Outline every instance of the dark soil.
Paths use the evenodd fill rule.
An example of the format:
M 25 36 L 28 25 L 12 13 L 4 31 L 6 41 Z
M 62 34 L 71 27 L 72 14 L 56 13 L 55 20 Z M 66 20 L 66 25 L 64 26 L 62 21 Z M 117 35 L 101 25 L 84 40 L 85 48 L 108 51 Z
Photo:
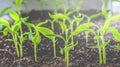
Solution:
M 60 47 L 63 47 L 64 45 L 64 44 L 60 39 L 56 44 L 57 54 L 57 58 L 54 58 L 53 55 L 53 49 L 51 40 L 48 39 L 43 36 L 42 35 L 42 40 L 40 44 L 39 44 L 37 48 L 38 56 L 38 62 L 35 62 L 34 59 L 33 49 L 33 45 L 28 39 L 23 45 L 23 50 L 24 56 L 22 58 L 18 58 L 15 51 L 15 47 L 13 43 L 11 42 L 4 42 L 6 38 L 10 38 L 10 35 L 5 37 L 1 33 L 0 35 L 0 67 L 65 67 L 64 56 L 60 54 Z M 120 51 L 115 48 L 114 45 L 119 45 L 120 43 L 115 41 L 109 34 L 108 36 L 107 34 L 106 39 L 109 39 L 110 37 L 111 41 L 110 44 L 106 47 L 107 57 L 107 63 L 104 65 L 99 65 L 98 50 L 99 49 L 91 49 L 87 47 L 90 45 L 96 45 L 96 43 L 93 39 L 92 35 L 90 36 L 89 37 L 89 41 L 87 44 L 84 35 L 84 33 L 82 33 L 77 36 L 76 36 L 74 40 L 78 40 L 79 42 L 78 46 L 75 47 L 73 51 L 72 49 L 70 52 L 70 67 L 120 67 Z M 48 13 L 52 13 L 52 11 L 37 11 L 33 10 L 27 14 L 23 14 L 24 18 L 25 16 L 29 16 L 29 17 L 28 21 L 36 24 L 41 21 L 43 21 L 47 19 L 50 19 L 48 15 Z M 55 26 L 57 30 L 55 30 L 56 33 L 60 33 L 59 25 L 56 24 Z M 103 25 L 102 24 L 104 23 L 101 20 L 100 18 L 98 21 L 97 19 L 95 23 Z M 94 9 L 93 11 L 86 11 L 90 16 L 91 12 L 94 13 Z M 46 27 L 50 28 L 50 24 L 48 23 L 49 24 L 45 25 Z M 115 24 L 110 24 L 113 25 Z M 99 23 L 98 22 L 99 20 Z

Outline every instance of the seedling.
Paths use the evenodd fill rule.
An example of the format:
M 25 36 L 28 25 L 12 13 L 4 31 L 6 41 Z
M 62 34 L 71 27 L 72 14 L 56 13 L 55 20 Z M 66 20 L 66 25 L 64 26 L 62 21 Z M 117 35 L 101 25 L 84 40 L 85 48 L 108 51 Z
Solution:
M 18 28 L 17 29 L 15 28 L 19 25 L 10 26 L 10 23 L 7 21 L 3 19 L 0 19 L 0 24 L 4 25 L 5 26 L 6 26 L 3 31 L 3 33 L 5 36 L 8 35 L 8 32 L 11 33 L 12 37 L 13 40 L 10 39 L 9 42 L 10 40 L 14 42 L 16 50 L 18 57 L 20 56 L 19 53 L 18 44 L 18 40 L 17 42 L 18 39 L 17 38 L 18 32 L 17 34 Z
M 48 15 L 54 20 L 50 21 L 51 23 L 51 27 L 54 32 L 54 24 L 55 22 L 59 22 L 60 26 L 62 30 L 62 33 L 66 33 L 65 34 L 67 40 L 68 34 L 68 32 L 66 22 L 67 20 L 70 24 L 71 33 L 73 30 L 73 26 L 72 28 L 73 23 L 71 23 L 71 20 L 68 16 L 72 14 L 74 11 L 70 11 L 72 12 L 68 12 L 67 14 L 58 13 L 52 14 L 54 15 L 50 14 Z M 56 53 L 55 50 L 56 52 L 55 43 L 56 43 L 55 36 L 52 40 L 54 49 L 54 57 L 56 57 Z M 73 44 L 73 37 L 71 41 L 72 41 Z M 60 22 L 60 20 L 61 20 L 61 21 Z
M 28 23 L 27 24 L 29 28 L 30 31 L 28 35 L 29 39 L 30 40 L 31 40 L 34 45 L 34 54 L 35 62 L 37 62 L 37 49 L 36 49 L 38 45 L 41 41 L 42 38 L 41 37 L 40 33 L 46 37 L 52 39 L 52 37 L 48 36 L 45 35 L 48 34 L 53 34 L 52 30 L 48 29 L 48 28 L 41 26 L 47 23 L 45 22 L 40 22 L 36 27 L 34 24 Z M 32 33 L 32 29 L 33 27 L 34 31 Z
M 73 24 L 72 20 L 69 16 L 75 12 L 74 10 L 67 13 L 63 13 L 65 14 L 61 13 L 49 14 L 49 15 L 53 20 L 51 22 L 51 27 L 54 32 L 54 23 L 57 22 L 59 23 L 62 30 L 62 33 L 69 33 L 65 30 L 68 28 L 68 30 L 69 28 L 72 33 L 73 29 Z M 65 24 L 69 23 L 69 26 Z M 68 26 L 69 27 L 67 27 L 67 26 Z M 67 35 L 66 36 L 67 38 Z M 73 39 L 72 40 L 73 42 Z
M 97 33 L 96 33 L 94 38 L 97 42 L 97 46 L 91 46 L 88 48 L 98 48 L 99 54 L 99 64 L 101 65 L 102 64 L 106 64 L 106 51 L 105 47 L 109 44 L 110 40 L 108 40 L 106 41 L 104 36 L 106 31 L 110 31 L 113 35 L 116 40 L 120 41 L 120 38 L 117 36 L 120 36 L 120 34 L 116 28 L 114 27 L 109 26 L 109 24 L 113 21 L 120 19 L 120 15 L 112 16 L 111 16 L 110 12 L 109 14 L 105 8 L 105 4 L 103 0 L 102 13 L 103 14 L 105 18 L 105 22 L 104 26 L 99 27 L 101 28 L 98 27 L 98 29 Z
M 95 24 L 91 23 L 86 23 L 79 25 L 73 32 L 72 31 L 70 35 L 66 34 L 69 36 L 65 37 L 64 37 L 60 35 L 55 34 L 53 35 L 48 35 L 50 36 L 57 37 L 61 39 L 65 42 L 65 47 L 63 48 L 61 48 L 60 52 L 65 55 L 65 57 L 66 67 L 69 67 L 69 54 L 70 50 L 74 48 L 78 43 L 77 41 L 75 44 L 73 44 L 69 43 L 69 42 L 71 38 L 71 37 L 75 36 L 80 33 L 87 31 L 89 31 L 90 33 L 91 29 L 88 29 L 92 26 L 97 26 Z M 66 29 L 67 32 L 69 29 Z

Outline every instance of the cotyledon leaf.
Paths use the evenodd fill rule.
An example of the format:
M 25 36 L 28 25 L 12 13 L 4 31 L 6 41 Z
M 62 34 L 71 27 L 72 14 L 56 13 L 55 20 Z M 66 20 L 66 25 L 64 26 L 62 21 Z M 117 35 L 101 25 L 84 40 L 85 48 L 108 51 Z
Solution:
M 9 22 L 6 20 L 2 18 L 0 18 L 0 24 L 8 27 L 9 26 L 10 26 Z
M 118 30 L 114 27 L 108 27 L 107 29 L 109 32 L 110 30 L 114 38 L 118 41 L 120 41 L 120 34 Z
M 37 30 L 43 35 L 48 38 L 53 39 L 53 37 L 51 36 L 46 36 L 49 34 L 54 34 L 53 31 L 48 28 L 44 27 L 37 27 Z
M 13 20 L 18 21 L 20 19 L 19 15 L 15 12 L 11 10 L 10 9 L 9 14 L 10 16 Z

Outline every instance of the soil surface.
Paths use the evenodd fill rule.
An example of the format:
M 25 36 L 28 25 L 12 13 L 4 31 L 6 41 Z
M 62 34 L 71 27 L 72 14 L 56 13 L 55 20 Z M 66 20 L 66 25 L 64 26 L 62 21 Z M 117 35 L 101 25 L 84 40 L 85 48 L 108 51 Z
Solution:
M 11 35 L 5 36 L 4 37 L 2 33 L 0 33 L 0 67 L 65 67 L 65 65 L 64 56 L 60 54 L 60 47 L 63 47 L 64 45 L 63 41 L 59 40 L 57 41 L 56 46 L 57 52 L 57 56 L 55 59 L 53 56 L 53 49 L 51 40 L 48 39 L 43 36 L 42 35 L 42 40 L 40 44 L 39 44 L 37 48 L 38 56 L 38 62 L 36 62 L 34 61 L 33 44 L 28 39 L 23 45 L 23 50 L 24 56 L 22 58 L 18 58 L 16 54 L 15 47 L 13 43 L 11 42 L 5 42 L 6 37 L 7 38 L 11 38 Z M 82 33 L 78 35 L 73 39 L 76 41 L 78 40 L 79 42 L 77 46 L 72 50 L 70 52 L 70 63 L 69 67 L 120 67 L 120 51 L 118 50 L 113 46 L 118 45 L 120 44 L 120 43 L 114 40 L 110 33 L 106 34 L 106 40 L 109 39 L 111 39 L 111 41 L 107 47 L 106 46 L 107 59 L 107 63 L 104 65 L 99 65 L 98 50 L 99 49 L 91 49 L 87 47 L 90 45 L 96 45 L 96 43 L 93 39 L 93 35 L 91 35 L 90 34 L 88 43 L 86 43 L 85 37 L 84 35 L 86 34 Z M 28 22 L 34 23 L 36 24 L 47 19 L 50 19 L 48 15 L 48 13 L 54 13 L 51 11 L 40 11 L 32 10 L 32 11 L 26 14 L 26 13 L 21 16 L 29 16 Z M 104 20 L 102 19 L 98 19 L 93 21 L 95 22 L 95 23 L 102 26 L 104 24 Z M 58 24 L 55 24 L 55 31 L 56 33 L 60 33 L 62 31 L 58 28 L 60 28 Z M 113 23 L 110 25 L 114 26 L 120 30 L 119 21 L 114 21 L 118 23 Z M 99 11 L 91 10 L 89 11 L 83 11 L 83 12 L 88 14 L 89 16 L 92 13 L 98 12 Z M 50 28 L 50 23 L 49 23 L 45 25 L 46 27 Z

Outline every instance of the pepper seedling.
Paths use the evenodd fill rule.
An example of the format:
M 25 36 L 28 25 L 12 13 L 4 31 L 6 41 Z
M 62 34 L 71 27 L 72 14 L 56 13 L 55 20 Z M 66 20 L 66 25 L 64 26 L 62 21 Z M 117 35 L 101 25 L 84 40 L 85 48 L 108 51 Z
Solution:
M 40 34 L 41 34 L 48 38 L 52 39 L 52 37 L 46 35 L 49 34 L 53 34 L 52 30 L 51 30 L 47 28 L 42 26 L 42 25 L 46 24 L 46 20 L 45 22 L 40 22 L 40 23 L 36 25 L 29 23 L 25 24 L 28 25 L 30 32 L 28 32 L 29 41 L 30 39 L 34 45 L 34 54 L 35 62 L 37 62 L 37 49 L 36 49 L 40 42 L 41 42 L 41 38 L 42 39 Z M 34 29 L 34 31 L 31 30 Z
M 62 47 L 60 52 L 63 54 L 64 53 L 66 65 L 66 67 L 69 67 L 69 51 L 75 47 L 78 43 L 77 41 L 75 44 L 73 44 L 69 43 L 69 42 L 71 38 L 72 37 L 77 35 L 78 34 L 89 30 L 90 31 L 92 30 L 88 28 L 91 28 L 89 27 L 96 26 L 95 24 L 91 23 L 85 23 L 80 25 L 72 32 L 71 33 L 71 34 L 67 36 L 67 38 L 60 35 L 59 34 L 49 35 L 48 36 L 56 37 L 62 39 L 65 43 L 65 45 L 63 49 Z M 70 29 L 65 29 L 68 31 Z
M 119 41 L 120 41 L 120 37 L 117 36 L 120 36 L 120 34 L 116 28 L 115 27 L 111 27 L 110 24 L 111 22 L 116 20 L 120 19 L 120 15 L 113 16 L 112 17 L 110 13 L 108 13 L 105 7 L 105 3 L 104 0 L 102 0 L 103 4 L 102 9 L 102 13 L 105 18 L 105 22 L 103 27 L 102 25 L 100 28 L 98 26 L 98 32 L 97 30 L 96 34 L 94 38 L 97 42 L 97 46 L 89 46 L 89 48 L 98 48 L 99 54 L 99 64 L 101 65 L 102 64 L 106 64 L 106 51 L 105 47 L 109 44 L 110 40 L 105 41 L 107 40 L 105 40 L 105 36 L 104 36 L 106 31 L 110 31 L 115 39 Z

